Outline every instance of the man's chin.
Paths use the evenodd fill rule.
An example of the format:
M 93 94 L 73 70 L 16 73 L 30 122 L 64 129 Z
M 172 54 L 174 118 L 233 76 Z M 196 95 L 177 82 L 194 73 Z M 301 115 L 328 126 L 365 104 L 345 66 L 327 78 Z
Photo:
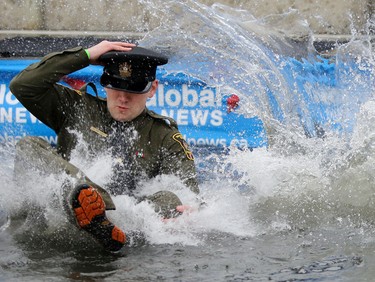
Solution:
M 128 116 L 120 115 L 119 115 L 112 116 L 113 119 L 119 122 L 127 122 L 131 120 Z

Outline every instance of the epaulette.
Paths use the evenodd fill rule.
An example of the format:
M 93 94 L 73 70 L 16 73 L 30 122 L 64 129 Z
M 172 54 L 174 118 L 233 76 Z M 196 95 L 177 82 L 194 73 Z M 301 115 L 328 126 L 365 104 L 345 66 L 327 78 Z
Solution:
M 99 96 L 98 93 L 97 89 L 95 84 L 91 82 L 85 84 L 78 90 L 75 91 L 82 96 L 82 92 L 83 93 L 90 95 L 92 95 L 87 92 L 87 88 L 90 87 L 91 87 L 91 88 L 94 92 L 97 99 L 101 100 L 105 100 L 105 99 Z
M 81 96 L 82 96 L 83 92 L 80 90 L 74 89 L 75 93 Z
M 178 126 L 175 120 L 172 118 L 158 114 L 153 111 L 149 110 L 147 110 L 147 112 L 151 117 L 156 119 L 163 120 L 166 124 L 172 128 L 174 128 L 178 129 Z

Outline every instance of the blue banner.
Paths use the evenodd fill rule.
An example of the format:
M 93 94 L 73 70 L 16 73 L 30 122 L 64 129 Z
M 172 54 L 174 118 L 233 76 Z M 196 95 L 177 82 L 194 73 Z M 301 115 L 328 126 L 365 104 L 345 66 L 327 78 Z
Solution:
M 239 99 L 236 93 L 220 93 L 219 88 L 210 87 L 200 80 L 194 78 L 182 72 L 168 73 L 163 69 L 158 69 L 157 76 L 160 83 L 156 95 L 147 102 L 147 107 L 160 114 L 174 118 L 186 140 L 192 146 L 216 146 L 223 147 L 232 146 L 252 148 L 265 146 L 267 142 L 266 134 L 261 120 L 257 117 L 245 117 L 237 112 Z M 0 143 L 14 143 L 22 137 L 28 135 L 39 136 L 51 143 L 56 143 L 56 134 L 50 129 L 39 121 L 24 108 L 12 94 L 9 89 L 9 84 L 12 78 L 30 64 L 38 60 L 20 60 L 11 59 L 7 60 L 0 60 Z M 100 96 L 105 97 L 105 91 L 98 82 L 103 68 L 96 66 L 90 66 L 61 79 L 61 83 L 74 88 L 78 88 L 88 82 L 95 82 Z

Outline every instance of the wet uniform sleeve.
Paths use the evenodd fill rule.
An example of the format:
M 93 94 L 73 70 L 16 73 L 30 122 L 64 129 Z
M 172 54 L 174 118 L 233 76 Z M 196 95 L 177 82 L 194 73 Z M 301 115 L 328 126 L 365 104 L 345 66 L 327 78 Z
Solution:
M 89 60 L 85 51 L 81 46 L 60 52 L 52 53 L 46 56 L 39 62 L 32 64 L 13 78 L 10 84 L 10 89 L 13 94 L 27 110 L 28 110 L 38 119 L 58 133 L 65 118 L 69 114 L 69 110 L 73 108 L 74 101 L 75 91 L 67 87 L 65 87 L 57 83 L 63 76 L 85 67 L 89 65 Z
M 164 174 L 173 174 L 178 176 L 193 192 L 197 194 L 199 193 L 199 189 L 196 177 L 196 172 L 195 168 L 194 157 L 187 143 L 180 132 L 175 131 L 165 137 L 164 142 L 164 149 L 161 167 L 161 172 Z

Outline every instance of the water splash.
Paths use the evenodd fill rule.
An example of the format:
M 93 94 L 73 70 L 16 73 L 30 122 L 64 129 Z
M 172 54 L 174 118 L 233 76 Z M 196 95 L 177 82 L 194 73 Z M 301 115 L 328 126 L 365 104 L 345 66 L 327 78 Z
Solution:
M 160 27 L 150 31 L 140 43 L 154 48 L 158 46 L 170 55 L 171 60 L 176 69 L 166 69 L 171 72 L 184 70 L 190 75 L 198 78 L 212 86 L 220 87 L 222 93 L 237 93 L 241 101 L 239 112 L 246 116 L 259 116 L 265 125 L 270 143 L 281 142 L 280 147 L 284 146 L 279 136 L 291 131 L 313 137 L 321 137 L 327 132 L 334 132 L 338 134 L 350 134 L 353 127 L 353 119 L 352 114 L 358 112 L 358 106 L 372 95 L 374 86 L 367 87 L 365 81 L 373 81 L 373 64 L 371 44 L 364 44 L 364 40 L 355 40 L 339 48 L 337 55 L 326 59 L 320 56 L 315 50 L 312 43 L 312 34 L 307 24 L 300 16 L 297 9 L 278 16 L 271 15 L 261 19 L 257 19 L 247 11 L 216 4 L 209 7 L 194 1 L 170 1 L 162 3 L 158 1 L 142 1 L 150 10 L 150 14 L 160 19 Z M 356 51 L 348 52 L 348 47 Z M 354 99 L 359 103 L 351 103 Z
M 230 233 L 239 236 L 252 236 L 260 233 L 284 230 L 312 228 L 317 225 L 335 222 L 340 218 L 359 224 L 363 221 L 372 221 L 374 211 L 372 187 L 372 171 L 374 158 L 373 131 L 374 58 L 371 45 L 358 40 L 354 40 L 338 48 L 336 55 L 329 58 L 320 57 L 311 49 L 310 32 L 305 22 L 298 17 L 298 11 L 291 11 L 286 15 L 256 19 L 248 11 L 233 9 L 220 5 L 206 6 L 193 1 L 142 1 L 152 17 L 160 18 L 160 27 L 150 31 L 140 43 L 144 46 L 156 46 L 168 53 L 175 69 L 165 69 L 172 72 L 184 70 L 189 75 L 200 79 L 210 85 L 220 87 L 222 94 L 237 92 L 241 102 L 239 113 L 250 117 L 254 115 L 260 116 L 267 129 L 271 146 L 253 151 L 230 148 L 224 152 L 210 152 L 196 156 L 202 194 L 207 203 L 207 207 L 172 224 L 163 224 L 147 203 L 138 204 L 131 197 L 121 196 L 114 198 L 119 211 L 108 214 L 126 230 L 141 229 L 150 243 L 179 243 L 189 245 L 201 244 L 210 232 Z M 0 206 L 10 211 L 19 208 L 24 198 L 33 203 L 46 207 L 47 230 L 58 230 L 59 224 L 66 223 L 63 211 L 55 206 L 46 204 L 57 194 L 62 180 L 46 178 L 41 186 L 39 177 L 30 182 L 28 191 L 18 191 L 12 179 L 12 149 L 1 148 L 1 154 L 5 161 L 1 163 L 2 194 Z M 108 156 L 101 156 L 88 162 L 85 158 L 85 144 L 81 144 L 72 157 L 73 163 L 84 170 L 93 181 L 103 184 L 110 178 Z M 142 192 L 164 189 L 171 189 L 188 202 L 194 204 L 192 194 L 180 187 L 173 187 L 174 178 L 163 177 L 144 184 Z M 271 28 L 276 22 L 285 27 L 294 26 L 299 40 L 288 38 L 283 30 Z

